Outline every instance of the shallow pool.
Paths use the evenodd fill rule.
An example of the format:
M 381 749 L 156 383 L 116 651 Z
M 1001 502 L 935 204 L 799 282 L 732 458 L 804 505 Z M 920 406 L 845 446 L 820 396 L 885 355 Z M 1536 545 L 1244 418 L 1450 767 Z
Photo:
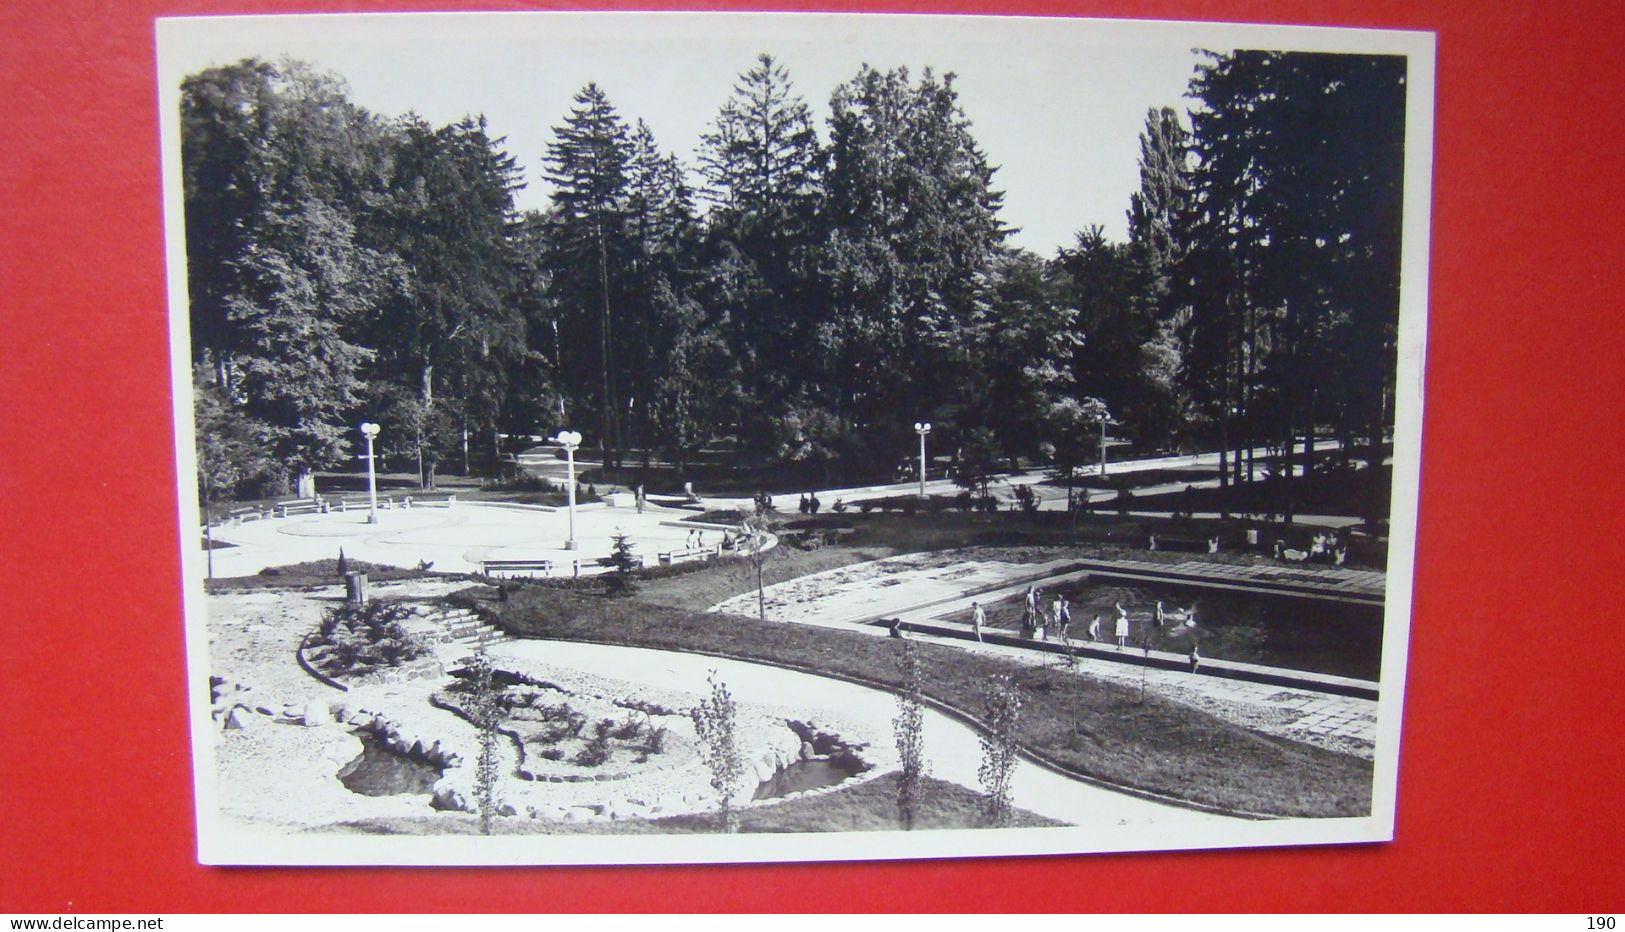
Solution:
M 802 791 L 834 786 L 868 768 L 844 760 L 816 759 L 797 761 L 783 768 L 771 779 L 760 783 L 753 796 L 754 800 L 778 798 Z
M 363 752 L 343 767 L 337 775 L 341 782 L 353 792 L 371 796 L 383 796 L 403 794 L 430 794 L 443 773 L 442 768 L 414 760 L 391 750 L 383 744 L 370 732 L 358 731 L 356 735 L 362 739 Z

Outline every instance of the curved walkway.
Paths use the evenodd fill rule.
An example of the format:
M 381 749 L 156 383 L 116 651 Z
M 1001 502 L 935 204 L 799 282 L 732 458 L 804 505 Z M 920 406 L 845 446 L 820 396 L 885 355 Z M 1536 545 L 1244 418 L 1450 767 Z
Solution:
M 892 693 L 843 681 L 768 665 L 676 652 L 559 641 L 515 641 L 492 648 L 492 657 L 507 665 L 535 661 L 663 689 L 703 692 L 708 674 L 714 669 L 738 702 L 769 706 L 790 706 L 815 719 L 822 715 L 856 723 L 868 734 L 890 736 L 897 703 Z M 1017 767 L 1012 796 L 1017 807 L 1085 828 L 1137 826 L 1171 827 L 1234 824 L 1245 821 L 1155 802 L 1093 786 L 1025 761 Z M 926 709 L 924 741 L 930 775 L 978 790 L 977 770 L 981 757 L 979 737 L 970 726 L 934 710 Z

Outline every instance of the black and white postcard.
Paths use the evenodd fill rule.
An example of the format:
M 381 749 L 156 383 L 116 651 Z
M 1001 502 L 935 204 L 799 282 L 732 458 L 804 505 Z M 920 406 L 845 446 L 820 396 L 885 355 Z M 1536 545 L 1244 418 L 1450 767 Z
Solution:
M 1386 841 L 1392 837 L 1415 540 L 1432 154 L 1434 43 L 1430 33 L 980 16 L 494 13 L 167 18 L 156 21 L 182 533 L 200 860 L 213 864 L 606 864 L 957 857 Z

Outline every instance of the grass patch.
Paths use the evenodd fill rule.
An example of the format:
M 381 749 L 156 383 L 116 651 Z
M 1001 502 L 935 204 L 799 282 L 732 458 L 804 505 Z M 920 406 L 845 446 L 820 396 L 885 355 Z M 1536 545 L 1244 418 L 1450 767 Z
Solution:
M 207 592 L 219 592 L 269 588 L 316 588 L 342 584 L 344 580 L 338 569 L 337 558 L 306 562 L 279 567 L 267 567 L 257 575 L 206 580 L 205 587 Z M 345 562 L 349 572 L 366 572 L 369 582 L 391 581 L 426 578 L 460 578 L 463 574 L 439 573 L 423 570 L 390 566 L 349 559 Z
M 889 774 L 851 786 L 776 804 L 754 806 L 740 811 L 740 831 L 747 833 L 791 833 L 901 830 L 897 815 L 897 774 Z M 715 833 L 715 814 L 701 813 L 650 819 L 635 818 L 610 822 L 565 823 L 514 817 L 493 820 L 493 834 L 560 834 L 633 835 Z M 928 777 L 915 823 L 916 830 L 982 828 L 981 795 L 955 784 Z M 479 834 L 479 818 L 473 815 L 448 814 L 431 816 L 380 818 L 343 822 L 317 830 L 325 833 L 337 830 L 365 834 Z M 1066 824 L 1021 809 L 1012 813 L 1012 827 L 1058 827 Z
M 1089 678 L 1057 666 L 1036 666 L 936 644 L 918 643 L 926 669 L 927 695 L 946 706 L 972 713 L 981 707 L 983 685 L 996 673 L 1014 676 L 1026 695 L 1020 738 L 1023 747 L 1079 775 L 1224 810 L 1283 816 L 1356 816 L 1370 813 L 1371 762 L 1247 730 L 1197 710 L 1116 683 Z M 611 600 L 595 594 L 525 587 L 503 601 L 482 597 L 478 603 L 497 623 L 515 635 L 715 654 L 835 675 L 887 688 L 899 687 L 896 642 L 855 632 L 704 613 L 647 601 L 651 594 L 636 600 Z

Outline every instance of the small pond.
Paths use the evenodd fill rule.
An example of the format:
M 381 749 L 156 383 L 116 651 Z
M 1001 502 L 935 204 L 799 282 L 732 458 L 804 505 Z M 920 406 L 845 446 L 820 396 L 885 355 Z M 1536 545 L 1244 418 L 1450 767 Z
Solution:
M 430 794 L 443 772 L 442 768 L 415 760 L 391 750 L 369 732 L 354 732 L 363 742 L 362 754 L 341 768 L 337 775 L 346 788 L 363 795 L 380 796 L 403 794 Z
M 753 796 L 754 800 L 781 798 L 797 792 L 834 786 L 857 774 L 864 772 L 868 767 L 855 757 L 844 757 L 837 759 L 817 758 L 795 762 L 783 768 L 772 778 L 759 784 Z

